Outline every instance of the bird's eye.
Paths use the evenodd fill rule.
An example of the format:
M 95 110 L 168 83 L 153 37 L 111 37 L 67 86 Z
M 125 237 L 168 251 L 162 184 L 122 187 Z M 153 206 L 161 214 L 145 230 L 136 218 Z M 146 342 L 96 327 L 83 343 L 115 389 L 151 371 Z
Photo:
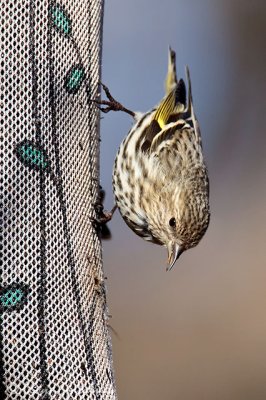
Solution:
M 172 227 L 175 227 L 176 225 L 176 220 L 173 216 L 169 221 L 169 225 Z

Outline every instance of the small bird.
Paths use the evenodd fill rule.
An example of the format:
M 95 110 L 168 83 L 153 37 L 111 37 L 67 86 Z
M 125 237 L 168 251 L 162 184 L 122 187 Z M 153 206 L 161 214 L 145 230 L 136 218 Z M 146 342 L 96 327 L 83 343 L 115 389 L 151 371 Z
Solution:
M 164 97 L 156 107 L 144 114 L 133 112 L 123 106 L 112 97 L 107 87 L 102 85 L 108 100 L 96 101 L 102 111 L 124 111 L 133 116 L 135 122 L 120 146 L 115 160 L 113 172 L 113 188 L 116 204 L 124 220 L 133 231 L 144 239 L 153 243 L 165 246 L 168 252 L 168 265 L 167 270 L 171 270 L 179 256 L 186 250 L 197 245 L 207 230 L 210 218 L 209 203 L 209 184 L 207 170 L 203 159 L 200 129 L 193 107 L 190 74 L 186 66 L 187 90 L 183 79 L 177 79 L 176 70 L 175 52 L 169 47 L 168 71 L 165 84 L 166 92 Z

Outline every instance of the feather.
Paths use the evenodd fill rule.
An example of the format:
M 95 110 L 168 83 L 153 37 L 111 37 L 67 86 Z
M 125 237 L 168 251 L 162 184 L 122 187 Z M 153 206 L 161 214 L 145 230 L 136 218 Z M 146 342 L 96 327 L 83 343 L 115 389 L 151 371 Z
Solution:
M 165 87 L 166 95 L 168 95 L 172 90 L 172 89 L 176 87 L 178 80 L 177 81 L 176 70 L 176 54 L 169 46 L 168 59 L 168 69 L 166 78 L 165 83 Z
M 178 83 L 176 87 L 166 96 L 160 104 L 154 116 L 154 120 L 156 120 L 161 128 L 165 126 L 171 114 L 176 113 L 180 113 L 184 111 L 186 106 L 186 88 L 183 80 L 181 79 Z

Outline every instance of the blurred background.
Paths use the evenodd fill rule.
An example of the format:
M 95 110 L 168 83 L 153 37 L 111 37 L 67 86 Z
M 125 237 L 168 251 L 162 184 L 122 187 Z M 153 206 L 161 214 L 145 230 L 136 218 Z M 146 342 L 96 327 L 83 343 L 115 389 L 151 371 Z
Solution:
M 145 242 L 130 231 L 117 211 L 109 226 L 112 232 L 112 240 L 104 242 L 104 268 L 107 278 L 108 300 L 111 317 L 110 324 L 119 336 L 112 334 L 114 363 L 119 399 L 128 400 L 266 400 L 266 136 L 265 122 L 266 106 L 266 2 L 262 0 L 130 0 L 105 1 L 102 81 L 107 84 L 115 98 L 131 110 L 148 111 L 163 97 L 169 44 L 176 50 L 179 76 L 184 77 L 184 67 L 187 63 L 191 69 L 194 105 L 201 126 L 205 156 L 209 171 L 211 195 L 211 223 L 205 237 L 197 247 L 183 254 L 172 271 L 166 274 L 166 249 Z M 133 123 L 129 115 L 121 113 L 102 114 L 101 129 L 101 182 L 106 192 L 105 209 L 111 209 L 113 202 L 111 181 L 113 163 L 117 149 Z

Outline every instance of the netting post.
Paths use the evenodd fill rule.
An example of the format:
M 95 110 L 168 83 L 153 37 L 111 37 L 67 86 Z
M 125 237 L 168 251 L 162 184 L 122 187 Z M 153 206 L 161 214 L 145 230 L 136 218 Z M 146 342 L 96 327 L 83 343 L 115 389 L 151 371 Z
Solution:
M 102 261 L 101 244 L 93 223 L 95 215 L 94 204 L 97 198 L 99 177 L 99 114 L 89 99 L 96 97 L 100 71 L 103 0 L 6 0 L 1 5 L 1 117 L 0 156 L 1 169 L 0 200 L 1 225 L 0 250 L 1 261 L 0 274 L 0 306 L 1 314 L 0 337 L 0 392 L 2 399 L 15 400 L 51 400 L 116 399 L 109 335 L 107 325 L 107 312 Z

